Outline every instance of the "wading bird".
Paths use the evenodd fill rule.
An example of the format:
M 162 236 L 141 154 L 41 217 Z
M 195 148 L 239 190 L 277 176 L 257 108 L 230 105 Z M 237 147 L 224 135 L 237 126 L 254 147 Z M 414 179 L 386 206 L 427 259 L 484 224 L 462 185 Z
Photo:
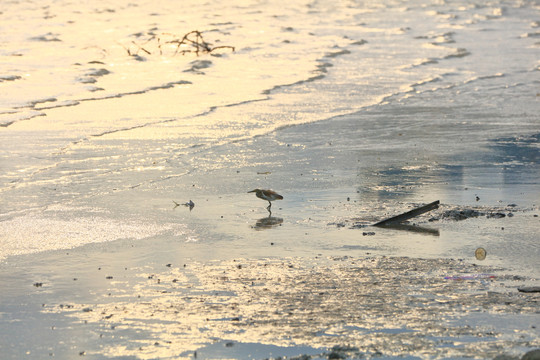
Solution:
M 247 192 L 250 193 L 255 192 L 257 197 L 261 199 L 266 200 L 269 202 L 269 207 L 268 205 L 267 209 L 270 213 L 271 203 L 271 201 L 278 200 L 282 200 L 283 198 L 284 197 L 271 190 L 254 189 L 254 190 Z

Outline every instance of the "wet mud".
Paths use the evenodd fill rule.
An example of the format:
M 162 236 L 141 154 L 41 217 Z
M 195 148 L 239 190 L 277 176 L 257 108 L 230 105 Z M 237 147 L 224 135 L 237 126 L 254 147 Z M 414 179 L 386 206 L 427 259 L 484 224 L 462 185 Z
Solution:
M 333 257 L 219 260 L 205 263 L 166 264 L 162 271 L 149 273 L 143 268 L 138 271 L 135 281 L 117 280 L 105 300 L 92 303 L 44 304 L 43 312 L 61 314 L 88 325 L 98 337 L 94 349 L 83 349 L 85 354 L 112 357 L 118 354 L 139 359 L 162 358 L 249 358 L 256 347 L 259 351 L 257 358 L 277 358 L 285 354 L 296 359 L 332 359 L 413 356 L 421 358 L 494 358 L 501 355 L 518 356 L 539 347 L 540 294 L 536 292 L 525 293 L 517 290 L 530 279 L 509 274 L 500 268 L 474 265 L 459 260 L 377 257 L 359 258 L 340 256 Z M 528 319 L 511 325 L 506 323 L 509 318 Z M 504 349 L 512 349 L 513 354 L 506 354 Z
M 500 219 L 508 217 L 512 217 L 516 214 L 532 214 L 533 217 L 538 217 L 537 208 L 526 209 L 518 207 L 516 204 L 510 204 L 506 206 L 460 206 L 448 204 L 441 204 L 438 209 L 422 214 L 409 220 L 398 223 L 392 225 L 398 228 L 401 223 L 404 230 L 406 225 L 425 224 L 432 222 L 442 222 L 446 223 L 454 221 L 459 221 L 478 218 L 493 219 Z M 367 218 L 359 218 L 345 219 L 341 221 L 329 223 L 329 225 L 340 227 L 345 227 L 361 229 L 375 224 L 375 220 Z M 411 207 L 419 206 L 416 204 L 412 204 Z M 410 231 L 414 231 L 413 227 Z

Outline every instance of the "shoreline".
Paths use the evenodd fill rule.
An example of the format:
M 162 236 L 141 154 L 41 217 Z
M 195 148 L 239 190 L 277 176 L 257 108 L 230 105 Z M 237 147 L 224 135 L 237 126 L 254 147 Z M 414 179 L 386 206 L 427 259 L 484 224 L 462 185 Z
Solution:
M 122 2 L 111 4 L 10 2 L 1 14 L 6 31 L 1 34 L 5 75 L 0 76 L 5 98 L 0 106 L 1 158 L 0 191 L 0 346 L 2 359 L 249 359 L 466 359 L 514 360 L 539 347 L 540 293 L 519 291 L 540 286 L 540 226 L 540 114 L 537 3 L 493 1 L 485 6 L 447 2 L 400 3 L 274 2 Z M 441 206 L 398 227 L 377 228 L 369 225 L 438 200 Z M 250 189 L 273 189 L 285 198 L 273 203 L 271 214 Z M 196 40 L 175 41 L 197 29 Z M 207 54 L 217 47 L 226 46 L 220 53 Z
M 7 358 L 18 359 L 30 355 L 68 359 L 75 357 L 128 359 L 183 358 L 233 358 L 293 356 L 328 357 L 333 351 L 347 358 L 392 358 L 398 356 L 429 359 L 478 357 L 491 358 L 505 354 L 517 357 L 540 346 L 538 324 L 539 293 L 526 294 L 516 291 L 520 286 L 538 286 L 536 231 L 538 221 L 536 166 L 505 167 L 500 162 L 527 148 L 527 144 L 502 154 L 467 143 L 469 159 L 448 154 L 436 160 L 416 158 L 415 140 L 392 134 L 368 139 L 359 147 L 357 134 L 348 130 L 360 121 L 352 117 L 284 129 L 249 141 L 224 145 L 213 152 L 238 156 L 215 168 L 209 165 L 213 160 L 200 154 L 201 168 L 182 176 L 161 179 L 124 191 L 100 194 L 28 216 L 28 225 L 38 218 L 41 232 L 70 228 L 74 236 L 116 240 L 90 243 L 81 247 L 10 257 L 0 263 L 0 279 L 5 287 L 0 299 L 0 330 L 4 335 L 1 345 Z M 428 233 L 362 226 L 439 199 L 442 207 L 411 220 L 417 228 L 428 228 Z M 246 192 L 256 187 L 276 189 L 285 198 L 273 204 L 272 221 L 268 221 L 267 203 Z M 457 281 L 444 277 L 494 273 L 495 278 L 476 278 Z M 444 217 L 453 211 L 478 214 L 462 221 Z M 379 141 L 401 145 L 379 153 L 371 149 Z M 121 238 L 121 231 L 136 223 L 134 235 Z M 474 258 L 478 247 L 488 251 L 485 261 Z M 68 227 L 46 228 L 60 219 Z M 250 306 L 249 298 L 261 300 L 257 307 Z M 193 208 L 173 204 L 193 201 Z M 488 213 L 506 216 L 488 218 Z

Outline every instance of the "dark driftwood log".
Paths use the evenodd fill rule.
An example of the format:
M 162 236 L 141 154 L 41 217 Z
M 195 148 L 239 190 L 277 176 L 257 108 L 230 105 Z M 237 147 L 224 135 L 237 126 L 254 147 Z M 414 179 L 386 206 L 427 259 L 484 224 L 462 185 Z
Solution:
M 373 224 L 373 226 L 384 226 L 399 223 L 420 215 L 427 212 L 438 208 L 440 201 L 438 200 L 418 208 L 412 210 L 402 214 L 389 218 Z

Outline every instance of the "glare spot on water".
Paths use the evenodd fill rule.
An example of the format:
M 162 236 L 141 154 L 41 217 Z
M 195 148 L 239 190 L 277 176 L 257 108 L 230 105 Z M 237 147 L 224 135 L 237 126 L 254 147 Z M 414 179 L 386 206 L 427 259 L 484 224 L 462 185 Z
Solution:
M 86 215 L 70 216 L 65 207 L 66 213 L 60 215 L 44 214 L 28 214 L 0 222 L 0 242 L 1 246 L 0 259 L 13 255 L 19 255 L 52 250 L 68 249 L 93 243 L 101 243 L 124 239 L 142 239 L 164 233 L 170 233 L 178 236 L 185 233 L 185 229 L 182 224 L 155 223 L 145 220 L 125 220 L 108 217 L 102 213 L 93 213 L 89 210 Z

